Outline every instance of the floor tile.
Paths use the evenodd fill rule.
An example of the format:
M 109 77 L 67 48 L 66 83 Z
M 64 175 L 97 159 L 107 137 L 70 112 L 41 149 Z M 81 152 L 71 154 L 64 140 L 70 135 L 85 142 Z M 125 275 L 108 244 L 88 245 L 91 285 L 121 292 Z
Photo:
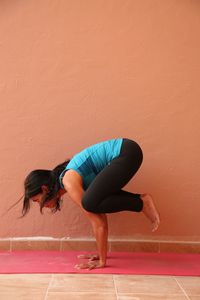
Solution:
M 117 292 L 120 293 L 132 293 L 153 294 L 163 294 L 167 295 L 170 294 L 174 294 L 183 295 L 183 292 L 177 283 L 174 278 L 166 276 L 142 276 L 128 275 L 130 276 L 124 275 L 114 275 L 114 279 L 116 286 Z
M 184 290 L 188 296 L 200 296 L 200 277 L 174 277 Z
M 0 299 L 3 300 L 36 300 L 44 300 L 45 298 L 45 292 L 37 292 L 33 291 L 30 289 L 29 291 L 21 289 L 20 291 L 18 290 L 12 290 L 8 292 L 1 292 L 0 290 Z
M 16 275 L 10 274 L 6 274 L 8 275 L 0 275 L 0 299 L 6 299 L 6 300 L 12 297 L 14 297 L 11 299 L 25 299 L 30 300 L 28 299 L 33 299 L 32 296 L 36 297 L 37 295 L 37 299 L 44 299 L 44 294 L 45 296 L 50 281 L 52 277 L 52 275 L 46 274 L 14 274 Z
M 117 300 L 117 296 L 113 293 L 91 293 L 87 292 L 79 293 L 78 292 L 70 293 L 50 292 L 45 300 L 83 300 Z
M 188 298 L 183 295 L 174 295 L 156 294 L 147 295 L 141 294 L 118 294 L 118 300 L 188 300 Z
M 53 275 L 49 274 L 8 274 L 6 275 L 0 275 L 0 299 L 5 300 L 36 300 L 34 299 L 40 300 L 44 300 L 49 283 Z
M 49 288 L 49 292 L 82 292 L 94 292 L 113 293 L 114 287 L 113 276 L 111 275 L 106 275 L 94 274 L 90 275 L 86 274 L 69 274 L 71 275 L 62 274 L 56 275 L 58 274 L 54 275 L 51 284 Z
M 6 289 L 11 287 L 15 287 L 22 288 L 20 287 L 27 288 L 43 289 L 47 288 L 52 277 L 52 275 L 50 274 L 2 274 L 0 276 L 0 282 L 1 292 L 4 288 Z

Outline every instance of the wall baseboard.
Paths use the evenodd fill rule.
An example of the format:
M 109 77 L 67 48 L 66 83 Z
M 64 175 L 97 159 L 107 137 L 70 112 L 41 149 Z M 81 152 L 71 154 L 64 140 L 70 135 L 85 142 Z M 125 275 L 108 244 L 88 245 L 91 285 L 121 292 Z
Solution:
M 96 244 L 94 240 L 88 239 L 53 238 L 33 237 L 31 238 L 14 238 L 0 239 L 0 251 L 30 250 L 46 250 L 69 251 L 96 251 Z M 179 253 L 200 253 L 200 242 L 189 242 L 171 241 L 139 240 L 108 240 L 108 251 L 118 252 L 122 251 L 127 252 L 149 252 L 160 253 L 164 252 Z

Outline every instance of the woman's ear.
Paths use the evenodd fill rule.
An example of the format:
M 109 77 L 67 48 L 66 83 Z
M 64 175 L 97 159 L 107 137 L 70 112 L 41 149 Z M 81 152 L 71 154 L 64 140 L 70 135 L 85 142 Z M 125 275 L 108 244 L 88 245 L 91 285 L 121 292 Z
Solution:
M 41 186 L 42 192 L 48 193 L 49 192 L 49 188 L 47 186 L 43 185 Z

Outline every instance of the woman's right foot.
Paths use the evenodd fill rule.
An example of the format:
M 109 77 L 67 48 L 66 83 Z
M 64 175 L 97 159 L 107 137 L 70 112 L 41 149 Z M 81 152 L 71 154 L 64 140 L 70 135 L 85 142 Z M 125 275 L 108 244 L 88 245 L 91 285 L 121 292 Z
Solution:
M 157 230 L 159 226 L 160 222 L 160 217 L 158 212 L 155 206 L 152 198 L 151 195 L 147 194 L 141 194 L 141 196 L 140 196 L 143 201 L 143 209 L 142 211 L 149 220 L 151 221 L 152 225 L 152 230 L 153 232 Z

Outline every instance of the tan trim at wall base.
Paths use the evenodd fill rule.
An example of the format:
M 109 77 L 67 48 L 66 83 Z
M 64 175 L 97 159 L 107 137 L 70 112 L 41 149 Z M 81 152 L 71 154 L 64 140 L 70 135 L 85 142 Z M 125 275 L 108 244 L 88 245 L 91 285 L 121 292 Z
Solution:
M 30 250 L 46 250 L 69 251 L 96 251 L 96 244 L 94 240 L 71 239 L 65 238 L 58 239 L 50 238 L 39 238 L 20 238 L 0 239 L 0 251 Z M 177 242 L 161 241 L 136 241 L 134 240 L 130 241 L 122 240 L 124 241 L 116 240 L 110 240 L 108 243 L 108 248 L 109 252 L 122 252 L 120 251 L 129 252 L 152 252 L 157 253 L 161 252 L 182 253 L 200 253 L 200 242 Z

